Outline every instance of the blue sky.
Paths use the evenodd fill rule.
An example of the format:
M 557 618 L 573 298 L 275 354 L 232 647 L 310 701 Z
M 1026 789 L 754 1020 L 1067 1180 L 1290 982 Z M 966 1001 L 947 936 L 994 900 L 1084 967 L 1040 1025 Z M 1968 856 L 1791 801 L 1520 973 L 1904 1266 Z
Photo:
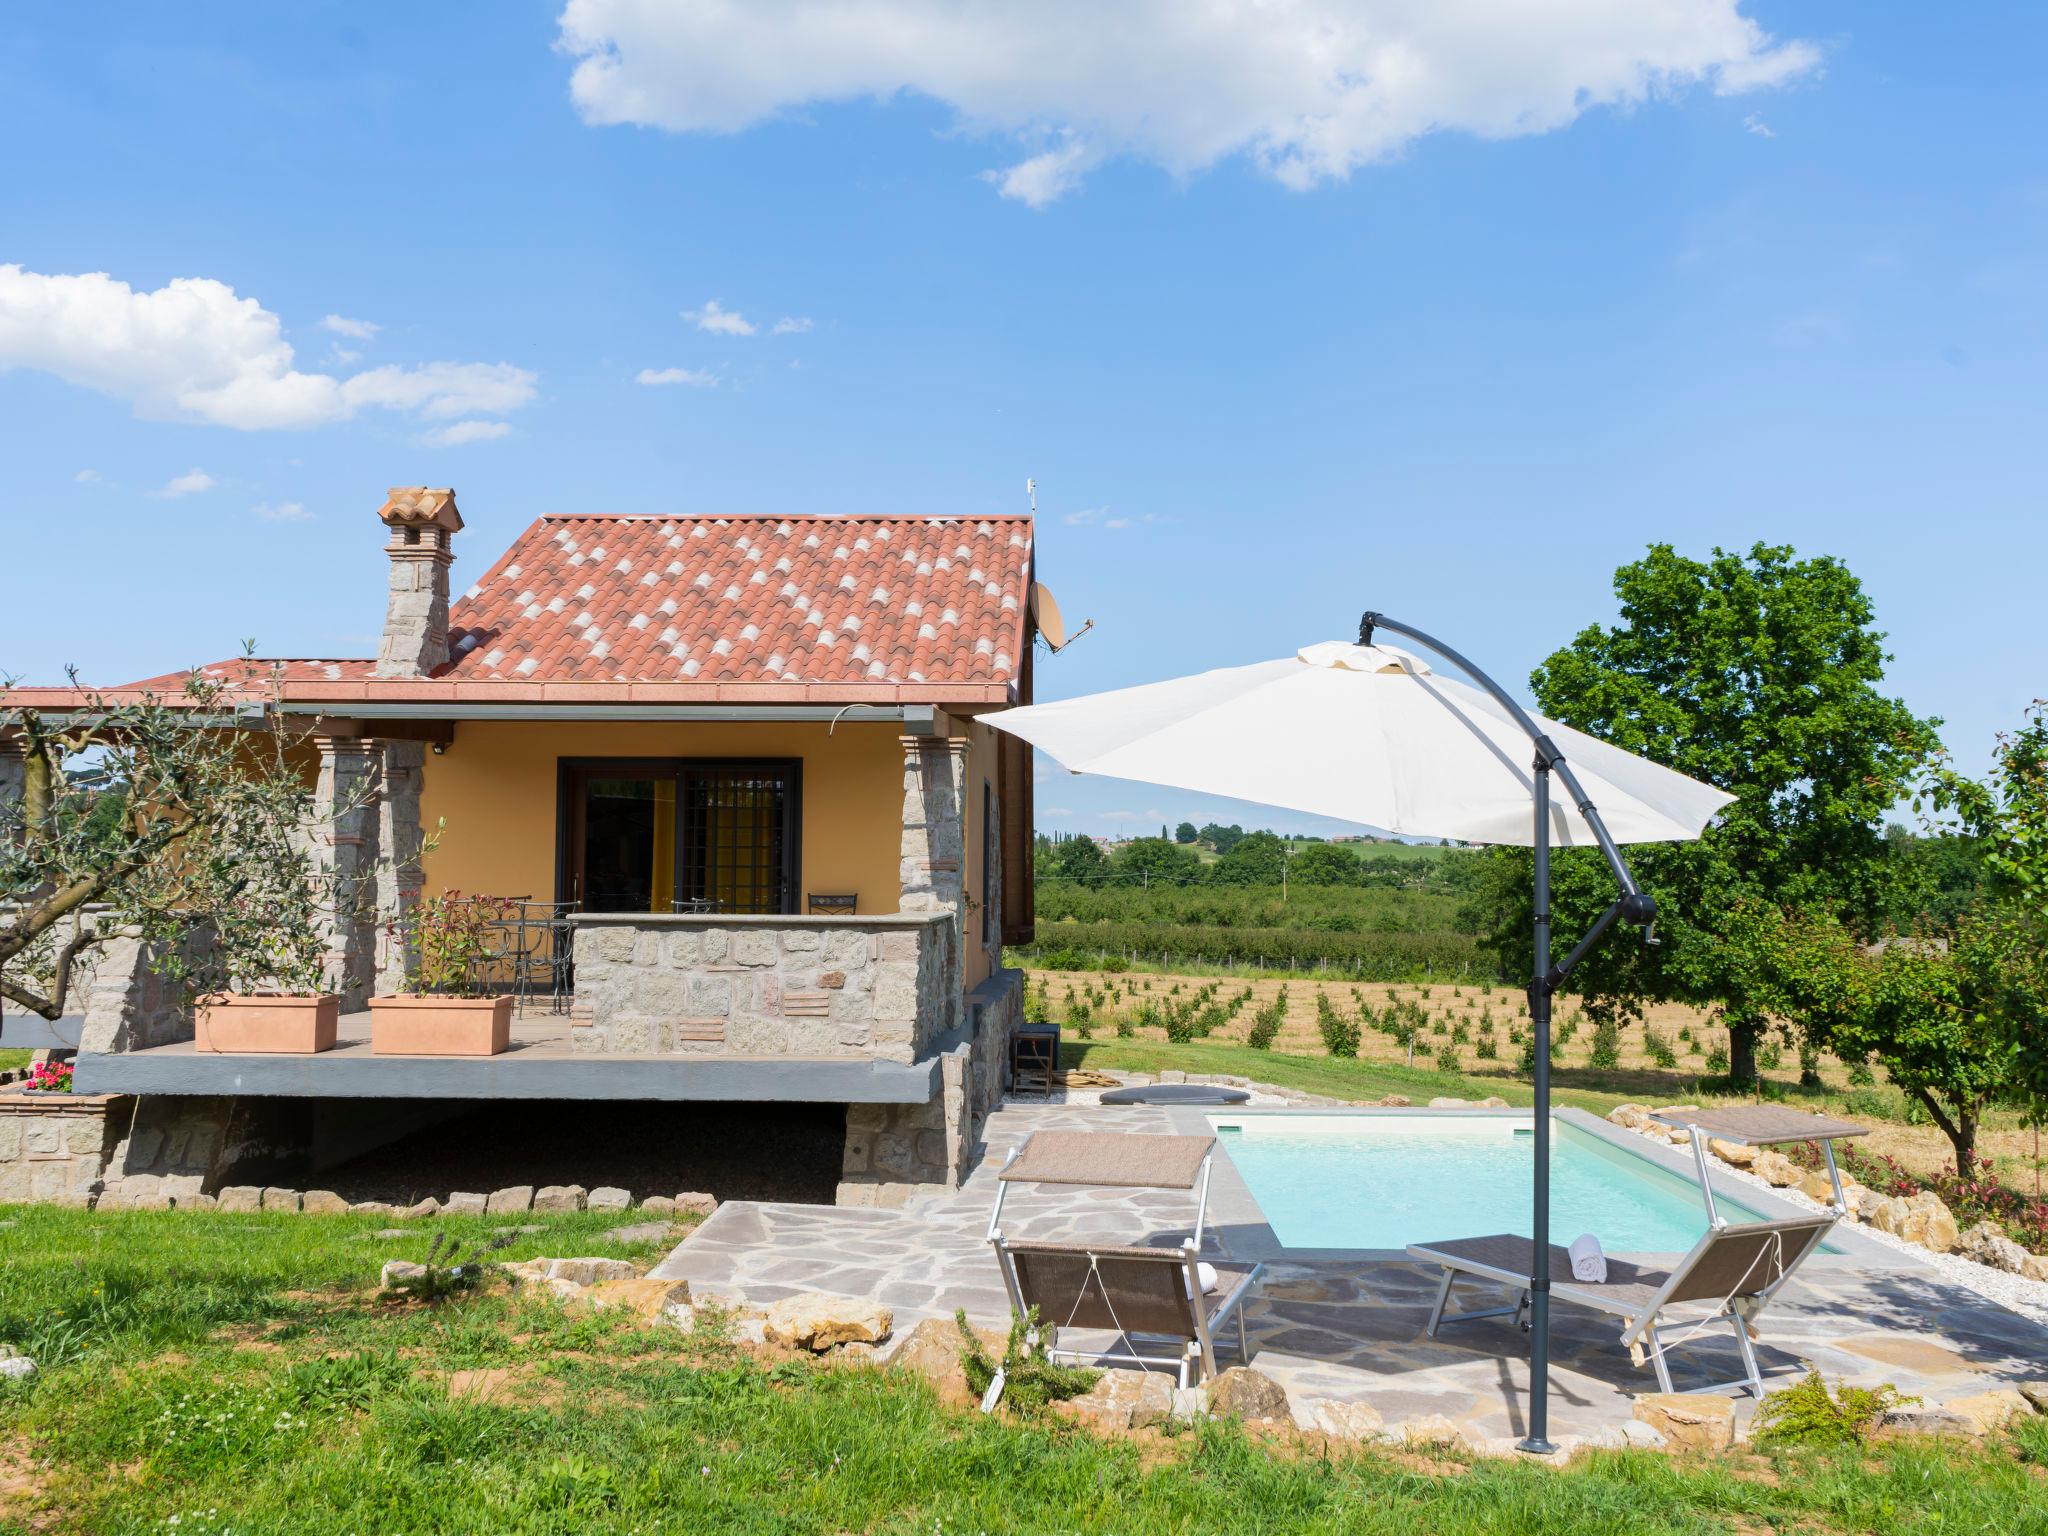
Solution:
M 0 514 L 7 532 L 0 671 L 111 682 L 233 653 L 246 635 L 271 654 L 367 654 L 382 610 L 379 501 L 393 483 L 457 486 L 472 573 L 544 511 L 971 513 L 1021 509 L 1026 476 L 1040 484 L 1040 574 L 1094 633 L 1039 668 L 1042 698 L 1282 654 L 1381 607 L 1450 638 L 1513 684 L 1578 627 L 1611 616 L 1610 572 L 1655 539 L 1694 553 L 1766 539 L 1843 557 L 1866 582 L 1896 653 L 1891 682 L 1973 768 L 2048 680 L 2040 591 L 2048 560 L 2048 129 L 2038 84 L 2048 13 L 2032 6 L 1923 7 L 1684 0 L 1659 8 L 1553 0 L 1544 26 L 1505 1 L 1301 0 L 1197 34 L 1157 0 L 1114 9 L 1049 0 L 1028 21 L 942 0 L 868 0 L 855 28 L 845 7 L 578 0 L 573 4 L 10 7 L 0 19 L 0 128 L 17 151 L 1 184 L 0 413 Z M 1043 825 L 1102 833 L 1191 816 L 1317 825 L 1146 788 L 1062 777 L 1040 788 Z M 135 331 L 131 301 L 179 278 L 222 286 L 182 291 L 168 335 Z M 1345 83 L 1318 76 L 1315 39 L 1335 35 Z

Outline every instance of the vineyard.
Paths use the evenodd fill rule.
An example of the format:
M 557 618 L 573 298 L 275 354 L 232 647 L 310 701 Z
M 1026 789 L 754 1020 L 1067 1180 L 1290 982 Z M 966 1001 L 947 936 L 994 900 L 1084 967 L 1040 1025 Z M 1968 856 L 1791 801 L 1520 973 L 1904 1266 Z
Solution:
M 1010 952 L 1015 965 L 1063 971 L 1118 971 L 1149 966 L 1188 971 L 1331 973 L 1362 982 L 1499 982 L 1495 966 L 1459 915 L 1465 898 L 1452 884 L 1420 881 L 1413 887 L 1279 887 L 1100 886 L 1048 880 L 1037 887 L 1037 942 Z

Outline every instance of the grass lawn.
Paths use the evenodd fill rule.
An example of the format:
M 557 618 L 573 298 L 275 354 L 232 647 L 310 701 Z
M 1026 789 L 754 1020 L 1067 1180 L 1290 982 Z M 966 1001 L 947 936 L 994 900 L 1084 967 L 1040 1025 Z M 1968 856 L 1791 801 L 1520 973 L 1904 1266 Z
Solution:
M 1533 1088 L 1509 1077 L 1454 1074 L 1373 1059 L 1297 1055 L 1234 1044 L 1203 1041 L 1177 1045 L 1139 1039 L 1100 1039 L 1062 1042 L 1061 1059 L 1064 1066 L 1157 1073 L 1165 1069 L 1244 1076 L 1257 1081 L 1343 1099 L 1372 1099 L 1395 1093 L 1424 1104 L 1437 1095 L 1478 1099 L 1493 1095 L 1519 1106 L 1533 1103 Z M 1641 1094 L 1628 1092 L 1627 1074 L 1616 1072 L 1612 1087 L 1569 1086 L 1560 1072 L 1553 1075 L 1553 1102 L 1603 1114 Z
M 24 1066 L 29 1062 L 32 1052 L 26 1049 L 0 1049 L 0 1070 L 7 1070 Z
M 2048 1518 L 2048 1419 L 1983 1446 L 1908 1442 L 1849 1452 L 1792 1451 L 1710 1462 L 1602 1452 L 1564 1469 L 1374 1452 L 1351 1455 L 1292 1440 L 1271 1447 L 1229 1425 L 1129 1442 L 1105 1442 L 1071 1427 L 946 1412 L 919 1381 L 857 1366 L 829 1368 L 732 1345 L 717 1328 L 695 1335 L 491 1291 L 431 1305 L 381 1303 L 370 1290 L 380 1260 L 422 1251 L 427 1238 L 364 1239 L 384 1218 L 109 1212 L 0 1209 L 0 1337 L 42 1358 L 48 1369 L 0 1394 L 0 1531 L 123 1533 L 536 1532 L 796 1532 L 1455 1533 L 2040 1532 Z M 545 1218 L 505 1256 L 591 1251 L 606 1217 Z M 446 1225 L 480 1234 L 489 1218 Z

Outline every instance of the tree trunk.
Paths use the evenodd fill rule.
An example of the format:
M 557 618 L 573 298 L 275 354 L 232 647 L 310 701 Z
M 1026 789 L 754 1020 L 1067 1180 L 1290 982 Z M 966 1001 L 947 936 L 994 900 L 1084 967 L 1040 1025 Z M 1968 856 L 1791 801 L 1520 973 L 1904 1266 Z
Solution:
M 1965 1179 L 1970 1178 L 1976 1161 L 1975 1144 L 1978 1127 L 1977 1104 L 1957 1105 L 1952 1117 L 1930 1091 L 1916 1087 L 1913 1092 L 1945 1135 L 1950 1139 L 1957 1173 Z
M 1729 1059 L 1729 1077 L 1732 1083 L 1744 1086 L 1754 1084 L 1758 1079 L 1756 1051 L 1764 1021 L 1758 1017 L 1730 1017 L 1727 1024 L 1730 1042 Z

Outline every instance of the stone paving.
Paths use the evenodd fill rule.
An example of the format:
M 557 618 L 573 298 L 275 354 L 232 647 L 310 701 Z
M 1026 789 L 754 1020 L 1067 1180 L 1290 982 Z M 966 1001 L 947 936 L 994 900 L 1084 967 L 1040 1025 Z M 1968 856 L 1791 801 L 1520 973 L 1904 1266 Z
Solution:
M 899 1338 L 917 1320 L 963 1307 L 976 1322 L 1005 1323 L 1009 1309 L 985 1229 L 1007 1150 L 1038 1128 L 1105 1129 L 1106 1112 L 1091 1106 L 1009 1104 L 989 1119 L 984 1159 L 962 1189 L 896 1211 L 753 1203 L 727 1204 L 654 1271 L 664 1278 L 688 1279 L 697 1297 L 756 1306 L 805 1290 L 882 1301 L 896 1311 Z M 1436 1341 L 1424 1334 L 1436 1273 L 1412 1262 L 1270 1262 L 1246 1316 L 1254 1365 L 1284 1385 L 1299 1418 L 1314 1398 L 1369 1402 L 1391 1426 L 1441 1414 L 1476 1441 L 1519 1435 L 1527 1380 L 1526 1337 L 1502 1317 L 1447 1327 Z M 1758 1349 L 1767 1376 L 1788 1380 L 1811 1364 L 1828 1377 L 1869 1385 L 1889 1381 L 1931 1405 L 2048 1377 L 2048 1335 L 2030 1321 L 1949 1282 L 1928 1265 L 1878 1263 L 1862 1253 L 1815 1256 L 1765 1313 Z M 1594 1437 L 1630 1418 L 1633 1394 L 1656 1390 L 1651 1370 L 1635 1367 L 1616 1341 L 1620 1325 L 1606 1316 L 1561 1304 L 1552 1308 L 1552 1434 Z M 1195 1206 L 1187 1192 L 1018 1188 L 1005 1208 L 1005 1230 L 1014 1237 L 1174 1244 L 1185 1234 Z M 1728 1379 L 1740 1369 L 1733 1343 L 1719 1327 L 1671 1356 L 1678 1387 Z M 1127 1109 L 1113 1113 L 1117 1131 L 1163 1133 L 1172 1129 L 1163 1110 Z M 1492 1304 L 1483 1286 L 1460 1283 L 1454 1310 Z M 1223 1364 L 1235 1364 L 1236 1338 L 1218 1341 Z M 1204 1251 L 1227 1256 L 1226 1244 L 1211 1231 Z M 1754 1408 L 1746 1397 L 1737 1400 L 1739 1417 Z

